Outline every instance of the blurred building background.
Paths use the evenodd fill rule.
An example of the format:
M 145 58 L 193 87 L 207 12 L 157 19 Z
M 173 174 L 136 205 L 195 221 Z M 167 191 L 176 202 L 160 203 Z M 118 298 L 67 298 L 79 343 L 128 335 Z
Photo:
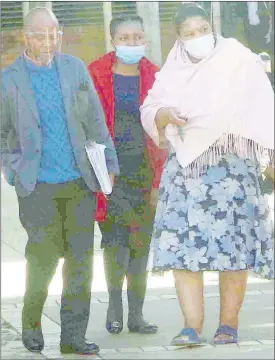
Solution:
M 148 40 L 148 57 L 157 64 L 161 65 L 165 59 L 176 38 L 173 22 L 173 16 L 180 2 L 168 2 L 164 1 L 158 2 L 122 1 L 103 2 L 91 1 L 54 1 L 50 2 L 24 1 L 1 1 L 1 45 L 2 67 L 8 65 L 19 55 L 23 48 L 22 28 L 24 15 L 32 8 L 38 6 L 47 6 L 53 10 L 64 30 L 62 51 L 80 57 L 87 63 L 111 50 L 108 28 L 112 16 L 123 14 L 138 14 L 142 16 L 145 22 L 145 29 Z M 226 37 L 234 37 L 246 44 L 244 33 L 243 19 L 248 16 L 241 5 L 247 3 L 226 1 L 216 2 L 203 1 L 198 3 L 206 9 L 211 15 L 217 31 Z M 274 2 L 266 2 L 272 14 L 274 13 Z

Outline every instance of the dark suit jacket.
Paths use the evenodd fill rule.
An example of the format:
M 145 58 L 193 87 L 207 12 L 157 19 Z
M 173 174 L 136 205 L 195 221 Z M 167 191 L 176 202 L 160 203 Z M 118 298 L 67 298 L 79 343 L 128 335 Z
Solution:
M 43 138 L 41 132 L 39 115 L 28 72 L 26 68 L 24 57 L 20 56 L 17 60 L 2 72 L 2 105 L 1 140 L 2 170 L 6 179 L 10 185 L 14 185 L 18 194 L 23 197 L 28 196 L 34 189 L 36 185 L 40 163 Z M 119 173 L 118 161 L 114 145 L 106 125 L 103 111 L 92 81 L 83 62 L 75 57 L 63 54 L 57 54 L 55 58 L 59 75 L 69 134 L 77 164 L 84 179 L 89 188 L 94 192 L 98 191 L 100 187 L 87 157 L 85 149 L 85 141 L 92 140 L 106 145 L 106 159 L 109 172 Z
M 256 25 L 250 25 L 248 17 L 248 7 L 247 2 L 241 1 L 237 3 L 238 14 L 239 13 L 243 19 L 244 27 L 244 32 L 250 48 L 253 52 L 258 53 L 262 51 L 266 51 L 272 54 L 274 50 L 273 39 L 267 44 L 265 37 L 269 31 L 269 23 L 272 16 L 271 9 L 268 7 L 267 2 L 262 1 L 258 1 L 258 15 L 260 20 L 260 24 Z M 271 36 L 272 39 L 272 33 Z

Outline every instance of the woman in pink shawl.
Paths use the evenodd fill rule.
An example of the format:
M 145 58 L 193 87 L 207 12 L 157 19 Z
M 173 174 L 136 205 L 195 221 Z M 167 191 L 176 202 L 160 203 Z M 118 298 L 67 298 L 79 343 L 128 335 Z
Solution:
M 173 340 L 172 345 L 188 346 L 202 343 L 201 335 L 204 316 L 203 271 L 218 271 L 220 284 L 220 313 L 219 326 L 214 337 L 214 344 L 234 343 L 238 342 L 238 317 L 244 298 L 249 268 L 267 279 L 274 278 L 273 225 L 264 184 L 270 183 L 273 191 L 274 172 L 273 168 L 274 154 L 274 93 L 258 57 L 235 39 L 225 39 L 215 34 L 203 9 L 193 3 L 185 3 L 180 5 L 175 17 L 175 22 L 178 38 L 161 71 L 156 74 L 156 80 L 141 109 L 142 125 L 158 146 L 165 144 L 169 149 L 169 156 L 165 164 L 160 187 L 149 261 L 149 270 L 156 271 L 173 270 L 178 299 L 185 319 L 185 326 Z

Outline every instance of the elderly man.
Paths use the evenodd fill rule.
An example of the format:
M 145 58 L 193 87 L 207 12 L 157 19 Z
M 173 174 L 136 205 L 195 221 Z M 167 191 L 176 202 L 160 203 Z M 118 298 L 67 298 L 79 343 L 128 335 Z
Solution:
M 26 287 L 22 317 L 22 340 L 25 347 L 32 352 L 41 352 L 44 346 L 41 319 L 43 307 L 47 296 L 48 288 L 60 258 L 64 256 L 63 277 L 63 288 L 61 302 L 61 334 L 60 349 L 62 353 L 95 354 L 99 352 L 99 348 L 96 344 L 86 342 L 85 337 L 90 311 L 94 226 L 93 215 L 95 208 L 95 200 L 93 192 L 99 191 L 98 183 L 85 151 L 85 140 L 92 140 L 106 145 L 106 162 L 111 178 L 119 172 L 116 153 L 108 131 L 106 127 L 103 113 L 93 85 L 84 64 L 80 59 L 57 52 L 61 37 L 57 19 L 52 12 L 45 8 L 35 8 L 26 16 L 24 29 L 26 51 L 17 60 L 2 72 L 2 109 L 1 148 L 3 163 L 3 172 L 10 185 L 14 185 L 18 198 L 20 220 L 28 235 L 28 240 L 25 253 L 27 261 L 26 276 Z

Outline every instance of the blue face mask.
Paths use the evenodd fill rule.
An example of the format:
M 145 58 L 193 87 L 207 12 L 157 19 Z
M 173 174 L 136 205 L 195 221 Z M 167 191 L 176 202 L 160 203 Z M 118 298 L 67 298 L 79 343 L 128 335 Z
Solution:
M 122 63 L 127 64 L 137 64 L 141 59 L 141 58 L 145 56 L 145 45 L 140 45 L 142 46 L 116 46 L 116 55 L 117 57 Z

